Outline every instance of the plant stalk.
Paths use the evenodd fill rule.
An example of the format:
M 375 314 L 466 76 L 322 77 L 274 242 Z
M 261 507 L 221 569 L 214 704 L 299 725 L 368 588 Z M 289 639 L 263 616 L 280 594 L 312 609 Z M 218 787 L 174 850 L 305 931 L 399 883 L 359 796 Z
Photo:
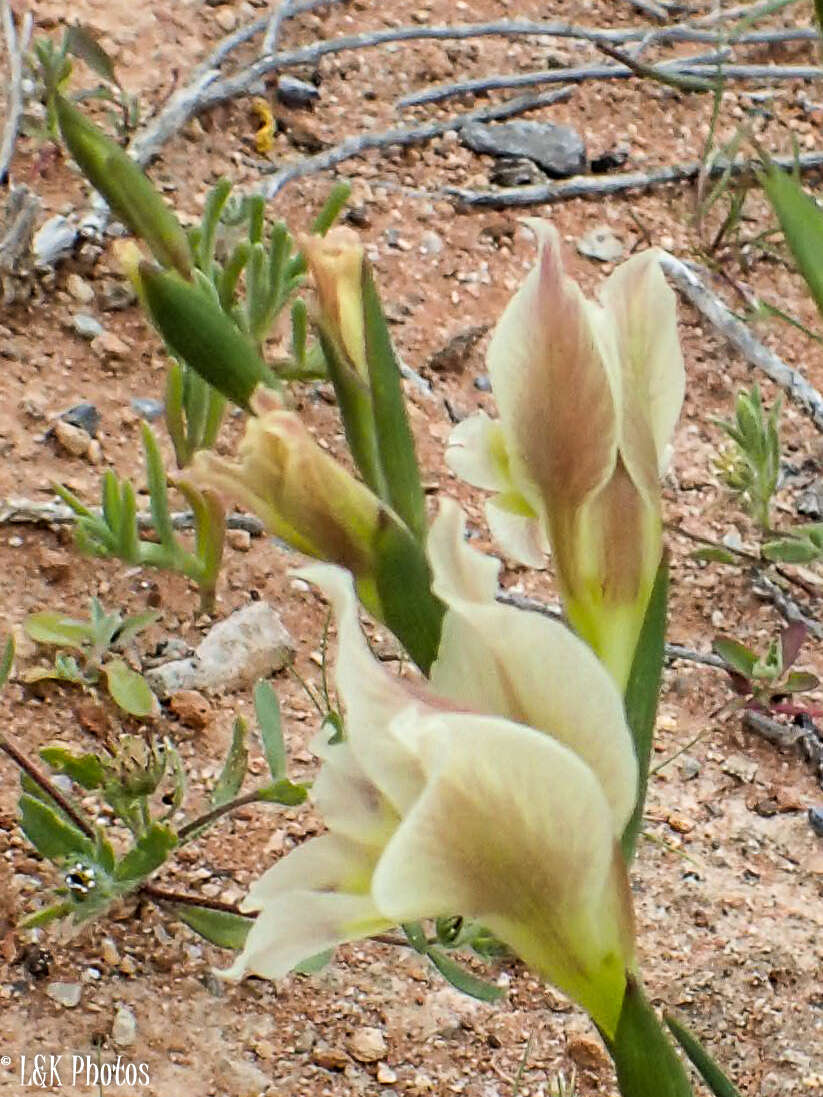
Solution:
M 684 1067 L 636 978 L 629 974 L 622 1011 L 615 1036 L 611 1039 L 601 1033 L 614 1062 L 620 1091 L 623 1097 L 693 1097 L 693 1091 Z

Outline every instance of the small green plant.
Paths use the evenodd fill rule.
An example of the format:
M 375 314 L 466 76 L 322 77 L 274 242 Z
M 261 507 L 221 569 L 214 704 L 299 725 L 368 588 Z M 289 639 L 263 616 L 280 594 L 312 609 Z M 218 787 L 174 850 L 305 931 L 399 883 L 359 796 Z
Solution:
M 725 486 L 731 490 L 764 533 L 771 530 L 770 514 L 771 501 L 777 487 L 780 464 L 780 444 L 778 424 L 782 399 L 777 398 L 768 414 L 764 410 L 759 386 L 755 384 L 749 392 L 742 392 L 737 395 L 734 421 L 714 420 L 732 440 L 732 444 L 721 451 L 715 462 L 715 467 Z
M 116 611 L 107 614 L 96 598 L 91 599 L 89 619 L 83 620 L 52 611 L 42 611 L 27 618 L 24 628 L 30 638 L 39 644 L 59 648 L 50 667 L 30 667 L 22 677 L 29 683 L 49 679 L 77 685 L 86 688 L 94 688 L 104 683 L 109 694 L 121 710 L 130 715 L 142 719 L 155 717 L 159 711 L 157 701 L 142 675 L 131 669 L 116 651 L 124 646 L 158 617 L 152 612 L 124 618 Z
M 817 688 L 820 683 L 816 675 L 806 671 L 791 669 L 809 632 L 805 625 L 796 621 L 782 630 L 778 639 L 771 642 L 765 653 L 759 654 L 736 640 L 724 636 L 715 637 L 712 650 L 723 659 L 733 689 L 739 699 L 734 707 L 757 710 L 769 713 L 785 713 L 793 716 L 804 710 L 790 700 L 798 695 Z
M 101 490 L 101 507 L 99 512 L 93 511 L 65 487 L 57 486 L 56 490 L 77 516 L 74 538 L 80 551 L 93 556 L 118 558 L 131 565 L 149 566 L 181 573 L 195 582 L 200 590 L 201 612 L 213 612 L 215 593 L 224 547 L 225 519 L 223 507 L 212 492 L 200 492 L 184 481 L 176 485 L 191 507 L 195 529 L 194 544 L 190 549 L 181 541 L 174 527 L 168 504 L 169 483 L 154 433 L 146 423 L 142 425 L 142 435 L 153 528 L 156 540 L 141 537 L 138 525 L 135 490 L 129 480 L 120 478 L 110 469 L 104 474 Z
M 171 821 L 186 799 L 185 775 L 180 756 L 171 741 L 147 735 L 122 735 L 117 743 L 92 753 L 77 753 L 58 743 L 41 749 L 40 758 L 52 773 L 70 781 L 72 788 L 99 798 L 107 808 L 94 812 L 94 823 L 67 793 L 0 735 L 0 748 L 21 767 L 20 821 L 24 834 L 41 855 L 56 866 L 61 876 L 49 903 L 23 921 L 24 926 L 40 926 L 65 917 L 78 924 L 103 915 L 115 901 L 137 891 L 167 907 L 203 937 L 223 947 L 241 948 L 252 921 L 228 905 L 166 891 L 147 882 L 178 848 L 190 842 L 240 806 L 259 802 L 293 807 L 306 801 L 307 787 L 286 777 L 286 760 L 276 696 L 267 682 L 258 682 L 254 697 L 260 733 L 271 780 L 241 795 L 247 771 L 249 730 L 242 718 L 235 721 L 231 743 L 222 771 L 214 785 L 208 809 L 176 826 Z M 131 846 L 118 855 L 109 837 L 109 827 L 122 824 L 131 835 Z

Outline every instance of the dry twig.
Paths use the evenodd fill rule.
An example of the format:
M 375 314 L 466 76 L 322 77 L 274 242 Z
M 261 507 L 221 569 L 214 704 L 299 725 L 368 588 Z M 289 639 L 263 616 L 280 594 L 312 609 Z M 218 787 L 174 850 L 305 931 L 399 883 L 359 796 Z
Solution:
M 657 185 L 691 181 L 697 177 L 703 168 L 701 160 L 683 164 L 666 166 L 647 172 L 616 173 L 606 176 L 578 176 L 556 182 L 495 190 L 481 191 L 449 186 L 443 188 L 439 193 L 466 207 L 482 207 L 498 209 L 524 207 L 546 204 L 582 197 L 601 197 L 611 194 L 637 190 L 644 190 Z M 823 152 L 814 152 L 795 157 L 774 157 L 773 162 L 781 168 L 790 169 L 796 165 L 800 171 L 814 171 L 823 168 Z M 719 176 L 728 170 L 732 176 L 754 174 L 760 162 L 740 159 L 730 164 L 726 159 L 718 158 L 710 165 L 709 172 L 712 176 Z
M 10 0 L 0 0 L 0 13 L 8 56 L 9 78 L 6 93 L 6 119 L 0 144 L 0 185 L 4 182 L 7 176 L 13 153 L 23 107 L 22 83 L 23 73 L 23 60 L 32 33 L 33 19 L 30 12 L 25 13 L 18 31 L 10 4 Z
M 819 430 L 823 431 L 823 396 L 802 376 L 756 338 L 748 326 L 736 317 L 724 303 L 703 281 L 709 272 L 694 265 L 687 264 L 667 253 L 661 255 L 661 267 L 678 289 L 697 309 L 735 348 L 749 363 L 762 370 L 774 383 L 787 392 L 789 398 L 806 412 Z
M 58 525 L 73 524 L 77 517 L 74 511 L 65 504 L 53 501 L 39 502 L 20 497 L 11 496 L 0 500 L 0 524 Z M 263 523 L 255 516 L 232 512 L 226 516 L 226 528 L 246 530 L 253 536 L 261 536 L 264 532 Z M 194 517 L 191 511 L 171 512 L 170 518 L 174 529 L 194 529 Z M 136 516 L 138 528 L 142 530 L 151 529 L 155 526 L 150 511 L 139 511 Z M 90 508 L 93 513 L 100 513 L 99 509 Z
M 509 99 L 502 103 L 463 113 L 441 122 L 424 123 L 411 127 L 400 127 L 376 133 L 368 133 L 349 138 L 339 144 L 316 155 L 296 162 L 279 170 L 257 190 L 268 199 L 273 198 L 286 184 L 300 177 L 326 170 L 347 159 L 357 156 L 370 149 L 381 149 L 393 146 L 407 146 L 425 142 L 451 131 L 458 130 L 467 123 L 507 118 L 566 99 L 571 95 L 572 89 L 564 87 L 547 93 Z

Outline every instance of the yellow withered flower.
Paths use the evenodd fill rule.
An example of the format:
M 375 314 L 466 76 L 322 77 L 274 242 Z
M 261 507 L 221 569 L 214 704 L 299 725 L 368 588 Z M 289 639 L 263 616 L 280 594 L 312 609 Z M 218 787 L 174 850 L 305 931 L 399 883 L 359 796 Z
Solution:
M 447 606 L 439 651 L 428 682 L 399 679 L 372 656 L 360 629 L 352 581 L 341 568 L 317 564 L 299 572 L 324 593 L 334 607 L 338 627 L 337 690 L 345 709 L 345 741 L 330 744 L 322 733 L 313 747 L 323 761 L 312 795 L 329 831 L 281 859 L 253 885 L 242 909 L 260 912 L 228 977 L 252 973 L 276 979 L 305 959 L 337 944 L 374 934 L 399 923 L 457 913 L 477 918 L 537 972 L 582 1004 L 606 1034 L 614 1035 L 634 954 L 632 905 L 619 839 L 635 805 L 637 766 L 617 687 L 589 648 L 558 622 L 495 602 L 499 564 L 465 544 L 465 520 L 457 505 L 446 500 L 429 534 L 428 551 L 436 592 Z
M 608 667 L 621 687 L 625 687 L 662 552 L 660 476 L 668 460 L 668 446 L 684 396 L 685 374 L 677 333 L 674 294 L 665 282 L 654 248 L 640 253 L 618 267 L 601 287 L 599 304 L 585 298 L 578 285 L 564 271 L 557 232 L 548 221 L 531 220 L 540 248 L 538 261 L 508 305 L 495 330 L 488 351 L 488 368 L 500 415 L 499 423 L 481 415 L 462 422 L 452 434 L 446 460 L 454 472 L 473 484 L 496 493 L 487 506 L 490 528 L 503 547 L 514 557 L 532 566 L 541 565 L 546 545 L 550 545 L 569 620 Z
M 363 381 L 368 381 L 368 374 L 362 292 L 364 249 L 358 234 L 352 229 L 344 226 L 334 226 L 325 236 L 313 235 L 304 237 L 301 242 L 308 266 L 313 276 L 319 300 L 321 316 L 331 335 Z

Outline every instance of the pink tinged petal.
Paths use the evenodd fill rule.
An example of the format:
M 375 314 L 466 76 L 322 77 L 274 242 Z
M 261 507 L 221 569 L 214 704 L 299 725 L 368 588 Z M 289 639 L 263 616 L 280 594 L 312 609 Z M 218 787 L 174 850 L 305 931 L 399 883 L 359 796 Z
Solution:
M 224 979 L 236 982 L 249 973 L 269 979 L 279 979 L 302 962 L 338 945 L 384 931 L 393 924 L 378 912 L 370 896 L 296 890 L 278 895 L 268 903 L 251 928 L 243 950 L 232 966 L 222 973 Z
M 460 422 L 451 433 L 445 455 L 446 464 L 452 472 L 471 485 L 488 491 L 505 492 L 513 489 L 504 433 L 500 423 L 492 421 L 483 411 Z
M 312 788 L 312 800 L 328 828 L 336 835 L 343 836 L 363 845 L 381 849 L 396 828 L 400 818 L 387 799 L 369 779 L 356 759 L 348 742 L 328 744 L 328 731 L 321 731 L 311 744 L 313 750 L 324 762 Z
M 417 704 L 423 712 L 429 707 L 409 685 L 386 671 L 370 652 L 360 627 L 354 588 L 349 574 L 341 568 L 328 565 L 312 565 L 295 573 L 319 588 L 334 608 L 338 633 L 338 652 L 335 675 L 338 692 L 345 706 L 347 741 L 358 764 L 369 781 L 385 796 L 396 811 L 402 814 L 418 795 L 422 784 L 422 776 L 415 760 L 387 731 L 390 722 L 401 710 Z
M 624 866 L 614 839 L 611 811 L 595 774 L 570 750 L 545 735 L 500 719 L 453 714 L 424 720 L 397 730 L 420 757 L 428 778 L 426 788 L 389 843 L 375 871 L 371 892 L 380 911 L 395 923 L 459 911 L 486 924 L 532 968 L 577 1000 L 609 1034 L 614 1032 L 622 1004 L 626 969 L 633 964 L 632 913 Z
M 522 565 L 537 569 L 545 568 L 547 555 L 550 549 L 543 527 L 534 511 L 520 494 L 513 493 L 498 495 L 487 501 L 485 507 L 486 518 L 492 537 L 507 555 Z
M 488 365 L 509 449 L 513 479 L 534 508 L 551 522 L 557 510 L 574 511 L 610 477 L 616 457 L 618 439 L 615 401 L 620 398 L 614 352 L 607 328 L 599 321 L 599 310 L 584 298 L 577 284 L 564 273 L 556 230 L 547 221 L 531 223 L 540 240 L 539 261 L 510 302 L 499 321 L 488 350 Z
M 587 645 L 556 620 L 495 602 L 497 563 L 471 547 L 464 539 L 465 518 L 456 503 L 446 498 L 429 534 L 428 551 L 434 574 L 433 588 L 449 607 L 444 622 L 438 656 L 431 670 L 431 683 L 436 692 L 462 707 L 501 716 L 544 732 L 576 753 L 599 778 L 612 815 L 614 835 L 620 835 L 635 807 L 637 783 L 637 767 L 632 738 L 626 723 L 621 696 L 616 684 Z
M 675 295 L 666 282 L 659 263 L 657 249 L 651 249 L 634 256 L 617 268 L 601 288 L 601 299 L 615 326 L 627 400 L 634 409 L 630 415 L 646 420 L 653 443 L 658 472 L 665 468 L 666 450 L 681 410 L 685 389 L 685 371 L 678 337 Z M 639 453 L 636 461 L 647 460 L 646 453 Z

